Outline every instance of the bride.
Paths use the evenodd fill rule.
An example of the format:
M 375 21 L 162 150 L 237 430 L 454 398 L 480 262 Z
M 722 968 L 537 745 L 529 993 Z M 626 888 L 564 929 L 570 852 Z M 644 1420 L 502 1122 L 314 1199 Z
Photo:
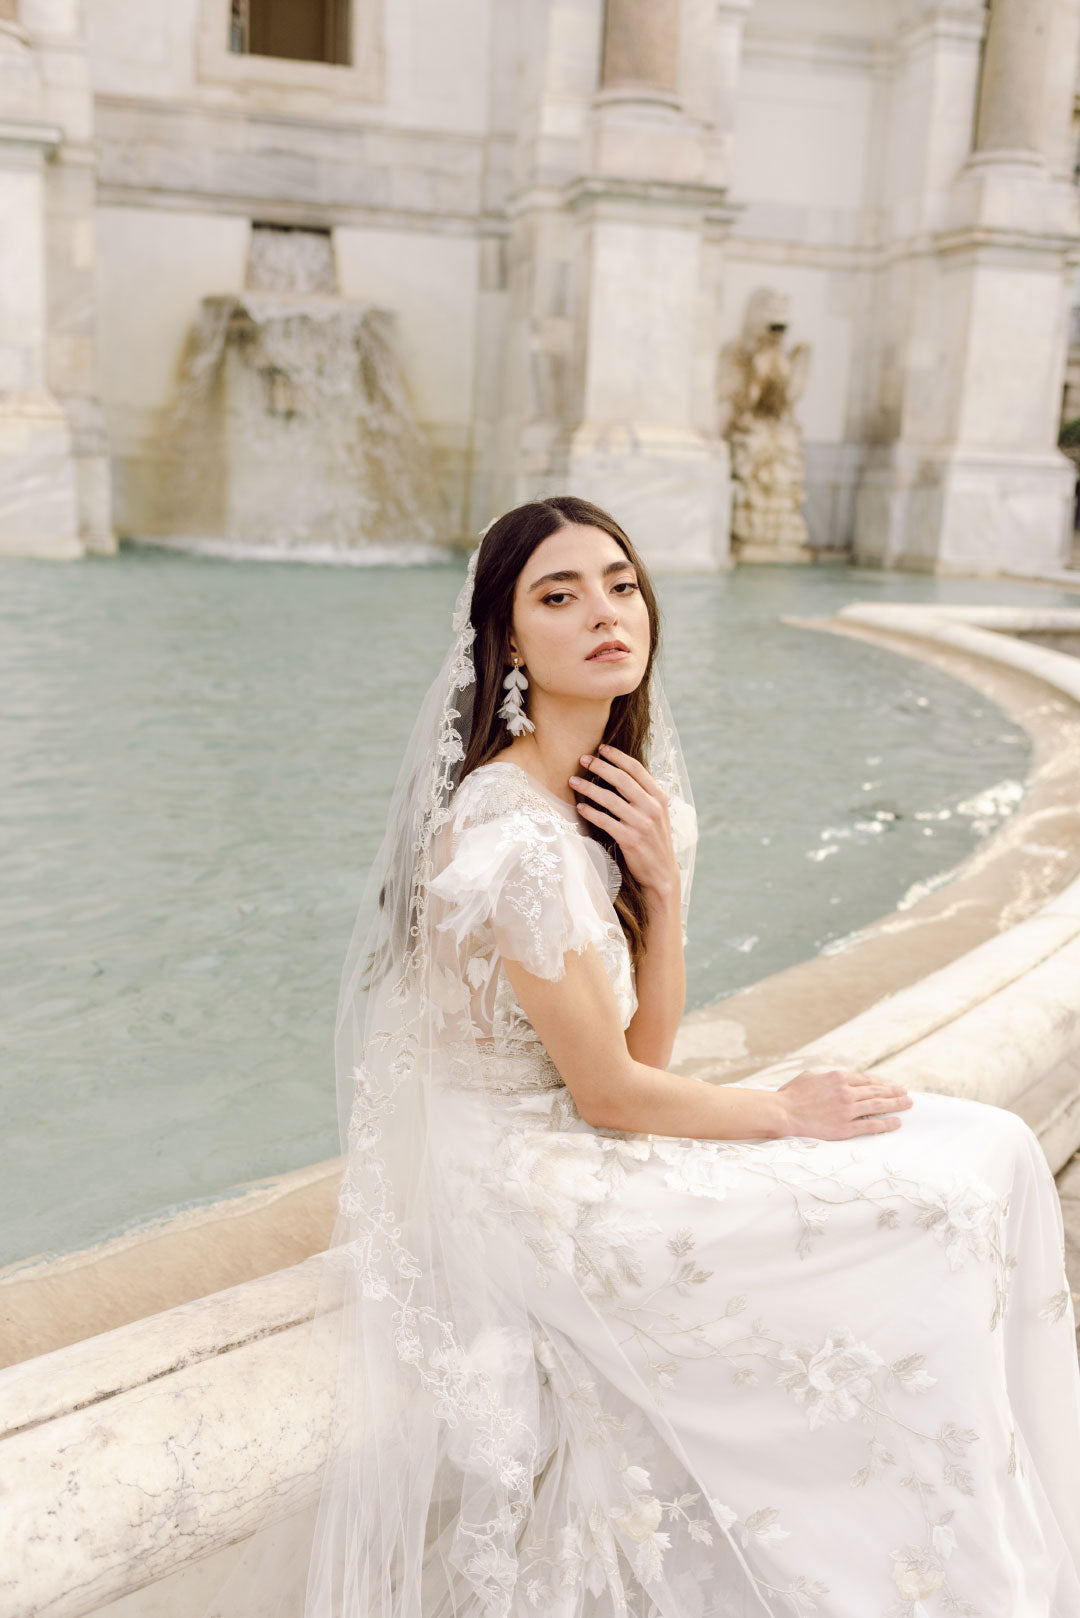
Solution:
M 257 1608 L 239 1604 L 236 1583 L 216 1613 L 278 1612 L 314 1618 L 732 1618 L 821 1614 L 825 1618 L 1080 1618 L 1080 1389 L 1056 1189 L 1037 1140 L 1019 1117 L 986 1104 L 906 1091 L 860 1071 L 804 1071 L 777 1088 L 708 1084 L 667 1071 L 684 1002 L 683 939 L 695 841 L 693 807 L 656 667 L 659 619 L 650 581 L 630 541 L 610 515 L 584 500 L 561 496 L 517 507 L 485 530 L 457 608 L 455 642 L 418 718 L 342 981 L 336 1051 L 347 1158 L 317 1324 L 332 1336 L 337 1380 L 318 1509 L 256 1537 L 250 1556 L 264 1578 Z

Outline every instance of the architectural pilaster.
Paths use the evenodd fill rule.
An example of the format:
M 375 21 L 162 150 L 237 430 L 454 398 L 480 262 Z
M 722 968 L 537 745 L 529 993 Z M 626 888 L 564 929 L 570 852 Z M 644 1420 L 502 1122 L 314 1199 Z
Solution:
M 42 115 L 61 129 L 61 140 L 45 171 L 47 356 L 46 383 L 66 413 L 71 433 L 76 486 L 78 539 L 87 551 L 111 554 L 117 548 L 112 526 L 109 464 L 97 366 L 96 192 L 97 154 L 86 33 L 86 0 L 21 0 L 23 20 L 42 73 Z
M 61 130 L 40 117 L 40 80 L 30 41 L 15 17 L 7 15 L 0 19 L 0 282 L 5 290 L 0 302 L 0 553 L 70 558 L 84 553 L 78 535 L 74 468 L 68 419 L 46 382 L 47 343 L 45 166 L 60 142 Z
M 1080 30 L 1079 0 L 994 0 L 989 13 L 977 103 L 969 102 L 970 146 L 945 187 L 925 184 L 907 198 L 890 198 L 894 234 L 881 283 L 880 349 L 898 358 L 880 366 L 875 439 L 862 480 L 856 507 L 856 555 L 859 560 L 945 572 L 1041 571 L 1065 565 L 1071 529 L 1073 471 L 1056 449 L 1072 256 L 1080 245 L 1075 188 L 1051 166 L 1059 163 L 1072 112 L 1072 90 L 1059 65 L 1064 55 L 1074 73 Z
M 1046 71 L 1047 34 L 1055 8 L 1052 0 L 993 0 L 983 55 L 982 74 L 974 141 L 974 152 L 1020 152 L 1040 155 L 1044 116 L 1042 101 Z
M 116 548 L 109 522 L 108 470 L 95 373 L 96 295 L 93 258 L 93 173 L 90 96 L 80 35 L 81 13 L 77 4 L 43 6 L 39 0 L 22 0 L 21 12 L 8 0 L 0 11 L 0 282 L 6 288 L 0 315 L 0 553 L 68 558 Z
M 556 453 L 543 478 L 531 481 L 530 494 L 556 479 L 567 488 L 613 510 L 653 566 L 668 569 L 712 569 L 730 564 L 728 537 L 730 494 L 726 445 L 718 437 L 704 394 L 701 354 L 710 345 L 713 293 L 708 232 L 727 213 L 726 192 L 713 159 L 711 118 L 685 106 L 684 68 L 689 47 L 713 56 L 715 17 L 692 0 L 608 0 L 604 12 L 599 65 L 576 170 L 561 186 L 560 208 L 571 229 L 568 242 L 573 290 L 561 420 L 552 444 Z

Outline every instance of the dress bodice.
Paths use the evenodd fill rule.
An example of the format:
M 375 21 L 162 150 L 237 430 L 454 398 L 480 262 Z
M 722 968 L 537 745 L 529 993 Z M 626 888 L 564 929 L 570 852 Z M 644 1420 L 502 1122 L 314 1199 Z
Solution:
M 452 962 L 444 947 L 434 952 L 451 1011 L 468 1020 L 462 1033 L 476 1043 L 488 1090 L 506 1094 L 562 1087 L 562 1080 L 517 999 L 501 961 L 513 959 L 537 975 L 553 980 L 563 977 L 565 952 L 594 946 L 612 985 L 624 1029 L 637 1007 L 631 958 L 614 906 L 620 883 L 618 866 L 602 845 L 590 836 L 572 809 L 514 763 L 495 761 L 472 772 L 456 790 L 441 852 L 441 866 L 431 885 L 435 933 L 457 946 Z

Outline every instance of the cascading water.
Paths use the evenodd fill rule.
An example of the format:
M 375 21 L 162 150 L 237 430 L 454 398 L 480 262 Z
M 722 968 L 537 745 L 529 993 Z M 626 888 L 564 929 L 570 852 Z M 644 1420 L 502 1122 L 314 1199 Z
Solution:
M 177 393 L 165 433 L 165 531 L 203 548 L 302 559 L 382 559 L 387 548 L 400 561 L 428 552 L 447 534 L 427 439 L 413 416 L 396 342 L 395 317 L 391 312 L 350 302 L 339 295 L 329 233 L 255 226 L 244 293 L 205 297 L 185 350 Z

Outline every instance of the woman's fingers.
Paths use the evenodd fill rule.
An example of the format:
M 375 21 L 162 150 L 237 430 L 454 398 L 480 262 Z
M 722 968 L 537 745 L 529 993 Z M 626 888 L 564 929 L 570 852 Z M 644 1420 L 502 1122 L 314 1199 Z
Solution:
M 650 795 L 644 784 L 628 769 L 600 756 L 591 756 L 586 767 L 617 787 L 627 801 L 644 803 Z M 636 763 L 627 755 L 619 753 L 617 757 Z M 647 780 L 651 785 L 651 778 L 643 771 Z
M 596 825 L 607 832 L 621 845 L 622 839 L 625 835 L 627 828 L 624 822 L 604 812 L 592 804 L 587 802 L 578 804 L 577 808 L 579 813 L 591 823 Z
M 636 759 L 608 743 L 600 743 L 600 751 L 606 759 L 621 767 L 635 779 L 644 789 L 652 794 L 657 794 L 660 790 L 644 765 Z
M 647 768 L 638 760 L 604 742 L 599 749 L 603 757 L 600 762 L 606 761 L 620 767 L 625 773 L 629 774 L 646 795 L 666 806 L 668 801 L 666 794 L 653 778 Z
M 908 1097 L 885 1098 L 869 1101 L 859 1100 L 853 1104 L 858 1109 L 854 1116 L 863 1117 L 891 1113 L 901 1110 L 905 1110 L 912 1105 L 912 1099 Z
M 833 1070 L 834 1077 L 845 1081 L 853 1087 L 861 1089 L 871 1089 L 878 1093 L 898 1096 L 908 1094 L 907 1087 L 860 1071 Z
M 902 1121 L 899 1115 L 913 1107 L 914 1099 L 903 1086 L 876 1078 L 871 1074 L 839 1069 L 809 1069 L 779 1087 L 781 1093 L 786 1093 L 788 1113 L 794 1125 L 790 1133 L 829 1139 L 846 1139 L 852 1136 L 887 1132 L 899 1127 Z
M 601 806 L 607 809 L 624 822 L 638 824 L 638 817 L 627 798 L 587 780 L 581 777 L 571 776 L 570 783 L 576 791 L 587 794 Z

